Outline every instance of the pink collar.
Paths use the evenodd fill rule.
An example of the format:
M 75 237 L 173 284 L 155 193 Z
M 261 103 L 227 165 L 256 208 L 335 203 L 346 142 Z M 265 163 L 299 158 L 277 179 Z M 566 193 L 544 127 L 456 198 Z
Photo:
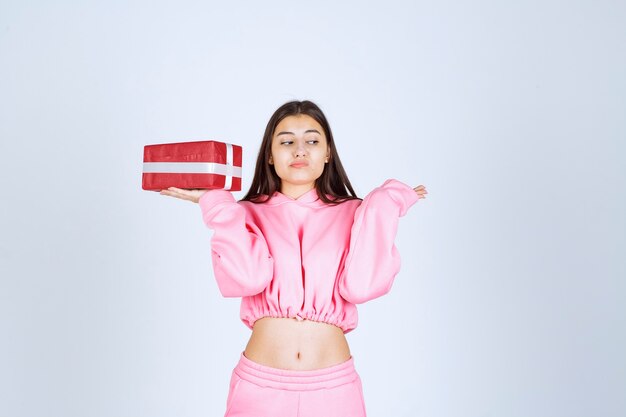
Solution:
M 294 202 L 300 204 L 306 205 L 321 206 L 326 204 L 318 197 L 316 187 L 307 192 L 296 199 L 290 197 L 278 191 L 275 192 L 272 196 L 266 203 L 273 204 L 280 204 L 288 202 Z

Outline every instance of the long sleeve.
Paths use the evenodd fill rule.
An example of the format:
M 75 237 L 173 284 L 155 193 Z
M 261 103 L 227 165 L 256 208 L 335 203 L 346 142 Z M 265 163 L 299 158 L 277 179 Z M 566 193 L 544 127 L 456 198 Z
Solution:
M 340 295 L 346 300 L 354 304 L 363 303 L 388 293 L 400 268 L 400 257 L 394 242 L 396 235 L 399 218 L 405 215 L 408 210 L 419 198 L 415 191 L 407 185 L 399 181 L 390 179 L 367 195 L 355 212 L 353 224 L 351 230 L 349 251 L 346 259 L 344 271 L 338 283 Z
M 245 208 L 235 201 L 231 193 L 224 190 L 210 190 L 200 197 L 199 203 L 202 213 L 204 223 L 214 231 L 211 241 L 212 258 L 214 273 L 219 289 L 224 297 L 237 297 L 250 296 L 260 293 L 267 287 L 273 276 L 273 260 L 270 254 L 265 239 L 257 225 L 249 221 Z

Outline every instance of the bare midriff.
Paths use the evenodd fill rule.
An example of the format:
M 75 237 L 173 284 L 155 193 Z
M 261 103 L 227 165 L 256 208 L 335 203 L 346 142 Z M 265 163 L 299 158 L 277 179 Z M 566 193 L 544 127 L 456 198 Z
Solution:
M 280 369 L 299 370 L 311 370 L 325 368 L 342 363 L 350 359 L 351 355 L 347 341 L 341 328 L 331 324 L 293 318 L 281 318 L 263 317 L 254 323 L 252 334 L 245 349 L 244 354 L 248 359 L 263 365 Z

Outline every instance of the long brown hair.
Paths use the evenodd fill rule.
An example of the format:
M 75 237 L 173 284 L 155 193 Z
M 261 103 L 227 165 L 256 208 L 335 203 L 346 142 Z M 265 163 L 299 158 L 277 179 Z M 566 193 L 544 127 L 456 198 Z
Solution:
M 285 118 L 302 114 L 310 116 L 320 124 L 324 131 L 329 149 L 329 160 L 320 176 L 315 182 L 315 188 L 320 199 L 327 204 L 336 204 L 344 201 L 358 198 L 352 187 L 339 158 L 335 147 L 331 129 L 325 116 L 321 110 L 314 102 L 306 101 L 293 101 L 285 103 L 275 111 L 267 124 L 257 159 L 254 176 L 250 189 L 241 201 L 250 201 L 256 203 L 263 203 L 276 192 L 280 190 L 281 180 L 275 171 L 274 166 L 269 164 L 271 152 L 272 139 L 277 125 Z

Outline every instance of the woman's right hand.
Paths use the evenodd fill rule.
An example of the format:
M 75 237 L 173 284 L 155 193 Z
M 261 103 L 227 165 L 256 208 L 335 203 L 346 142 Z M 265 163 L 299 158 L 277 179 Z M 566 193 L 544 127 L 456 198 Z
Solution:
M 204 189 L 182 189 L 174 187 L 170 187 L 167 189 L 161 190 L 159 194 L 178 198 L 181 199 L 191 201 L 197 203 L 202 195 L 208 191 Z

